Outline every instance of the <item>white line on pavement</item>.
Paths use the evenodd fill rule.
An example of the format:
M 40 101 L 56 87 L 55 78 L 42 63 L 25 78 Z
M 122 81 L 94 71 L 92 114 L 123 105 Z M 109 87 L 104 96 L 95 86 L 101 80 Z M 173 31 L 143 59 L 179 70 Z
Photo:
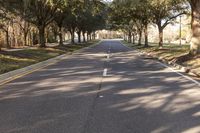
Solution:
M 172 68 L 160 62 L 158 62 L 159 64 L 165 67 L 170 69 L 172 71 L 185 78 L 193 82 L 199 86 L 200 86 L 200 82 L 197 81 L 188 76 L 185 75 L 179 72 L 178 72 Z
M 103 76 L 106 77 L 107 75 L 107 73 L 108 69 L 106 67 L 103 72 Z
M 158 61 L 157 61 L 159 64 L 167 68 L 168 68 L 173 72 L 179 75 L 180 76 L 181 76 L 191 81 L 199 86 L 200 86 L 200 82 L 197 81 L 190 77 L 183 74 L 179 72 L 178 72 L 169 66 L 165 64 Z M 125 45 L 121 42 L 120 42 L 122 45 L 131 50 L 135 50 L 133 49 L 132 49 L 129 47 Z M 140 54 L 140 52 L 136 50 L 139 54 Z
M 111 58 L 110 57 L 109 53 L 107 56 L 107 59 Z

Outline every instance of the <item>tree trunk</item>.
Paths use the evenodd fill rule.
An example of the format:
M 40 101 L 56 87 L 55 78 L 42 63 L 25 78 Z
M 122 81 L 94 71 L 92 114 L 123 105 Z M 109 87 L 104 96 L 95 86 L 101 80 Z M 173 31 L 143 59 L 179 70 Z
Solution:
M 136 34 L 132 33 L 132 43 L 135 44 L 135 35 Z
M 81 43 L 81 32 L 79 31 L 77 32 L 78 38 L 78 43 Z
M 85 32 L 82 32 L 83 40 L 83 42 L 86 42 Z
M 126 34 L 124 32 L 124 41 L 126 41 Z
M 63 37 L 62 30 L 62 26 L 60 26 L 59 29 L 59 45 L 62 46 L 63 46 Z
M 126 41 L 126 34 L 124 32 L 124 41 Z
M 92 40 L 92 36 L 90 32 L 89 37 L 90 42 Z
M 5 31 L 6 35 L 6 48 L 11 48 L 9 40 L 9 31 L 7 31 L 9 30 Z
M 58 42 L 57 39 L 57 33 L 54 28 L 53 34 L 55 43 L 56 42 Z
M 142 30 L 140 30 L 139 33 L 138 45 L 140 46 L 142 43 L 141 44 L 142 38 Z
M 147 47 L 149 46 L 148 43 L 148 24 L 146 24 L 144 29 L 145 39 L 145 45 L 143 46 Z
M 95 30 L 92 35 L 92 39 L 95 40 L 96 39 L 96 35 Z
M 74 30 L 72 30 L 71 32 L 70 30 L 71 38 L 71 43 L 74 44 L 75 42 L 74 38 L 75 38 L 74 34 Z
M 131 36 L 131 31 L 129 29 L 128 34 L 128 43 L 131 43 L 131 39 L 132 35 Z
M 89 41 L 89 34 L 87 32 L 87 41 Z
M 28 46 L 32 46 L 32 34 L 33 33 L 29 32 L 28 37 Z
M 94 40 L 96 40 L 96 32 L 94 32 Z
M 28 46 L 27 43 L 27 34 L 28 33 L 24 32 L 24 43 L 23 41 L 24 45 L 23 43 L 24 46 Z
M 45 36 L 45 42 L 48 43 L 49 43 L 49 31 L 46 31 Z
M 192 39 L 190 45 L 191 45 L 190 48 L 190 54 L 195 55 L 200 54 L 200 20 L 199 22 L 200 14 L 200 1 L 198 0 L 191 0 L 192 14 L 192 20 L 191 24 L 192 28 Z
M 158 24 L 159 36 L 159 47 L 163 47 L 163 29 L 160 24 L 159 26 Z
M 40 47 L 46 47 L 45 40 L 45 26 L 41 26 L 37 29 L 39 29 L 39 39 Z

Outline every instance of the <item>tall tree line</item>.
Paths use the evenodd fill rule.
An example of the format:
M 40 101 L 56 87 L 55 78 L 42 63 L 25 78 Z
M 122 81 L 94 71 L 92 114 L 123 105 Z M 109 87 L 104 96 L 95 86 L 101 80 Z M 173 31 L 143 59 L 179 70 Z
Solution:
M 145 39 L 145 44 L 144 46 L 148 47 L 148 25 L 152 24 L 156 25 L 158 30 L 159 35 L 158 33 L 159 46 L 162 47 L 163 45 L 163 31 L 167 26 L 168 25 L 174 23 L 174 22 L 178 16 L 185 14 L 189 14 L 190 13 L 192 17 L 191 25 L 192 29 L 192 38 L 190 44 L 191 44 L 190 53 L 191 55 L 195 55 L 200 54 L 200 18 L 199 20 L 200 12 L 200 1 L 198 0 L 114 0 L 111 5 L 110 17 L 110 21 L 112 24 L 112 28 L 119 29 L 123 30 L 126 35 L 125 37 L 127 37 L 127 41 L 132 42 L 130 41 L 134 42 L 136 36 L 138 36 L 138 45 L 141 45 L 141 39 L 143 34 Z
M 104 28 L 105 25 L 106 5 L 105 3 L 101 2 L 101 0 L 0 0 L 0 44 L 4 43 L 7 48 L 13 47 L 15 45 L 21 45 L 25 46 L 39 43 L 40 47 L 46 47 L 46 42 L 51 41 L 56 41 L 59 37 L 59 45 L 63 45 L 64 33 L 70 33 L 71 37 L 71 42 L 74 43 L 75 33 L 78 33 L 79 43 L 83 37 L 83 42 L 94 38 L 95 31 Z

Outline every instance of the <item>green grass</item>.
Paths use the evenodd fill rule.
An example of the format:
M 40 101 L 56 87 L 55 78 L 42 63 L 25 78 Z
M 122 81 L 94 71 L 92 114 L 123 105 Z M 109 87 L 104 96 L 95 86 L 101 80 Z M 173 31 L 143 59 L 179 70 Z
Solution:
M 7 72 L 25 67 L 39 62 L 44 61 L 46 60 L 60 55 L 63 54 L 75 51 L 91 45 L 97 42 L 98 41 L 93 41 L 88 43 L 82 44 L 72 44 L 65 46 L 60 47 L 60 46 L 55 47 L 51 48 L 36 48 L 26 49 L 18 51 L 8 51 L 10 52 L 4 51 L 0 51 L 0 74 L 6 73 Z
M 188 54 L 189 49 L 189 45 L 183 45 L 181 46 L 173 44 L 167 45 L 166 44 L 161 48 L 159 48 L 158 44 L 154 43 L 150 43 L 149 45 L 151 46 L 147 47 L 142 46 L 144 45 L 139 46 L 136 44 L 131 44 L 126 42 L 122 42 L 128 46 L 136 49 L 143 52 L 150 53 L 159 57 L 160 57 L 164 58 L 168 60 L 172 60 L 179 57 L 184 55 L 187 54 Z

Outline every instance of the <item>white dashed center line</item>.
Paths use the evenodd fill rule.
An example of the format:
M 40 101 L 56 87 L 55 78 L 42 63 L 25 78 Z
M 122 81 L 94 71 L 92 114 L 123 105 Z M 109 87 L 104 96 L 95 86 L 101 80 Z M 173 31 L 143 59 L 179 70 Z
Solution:
M 103 76 L 106 77 L 107 75 L 107 73 L 108 69 L 106 67 L 103 72 Z

